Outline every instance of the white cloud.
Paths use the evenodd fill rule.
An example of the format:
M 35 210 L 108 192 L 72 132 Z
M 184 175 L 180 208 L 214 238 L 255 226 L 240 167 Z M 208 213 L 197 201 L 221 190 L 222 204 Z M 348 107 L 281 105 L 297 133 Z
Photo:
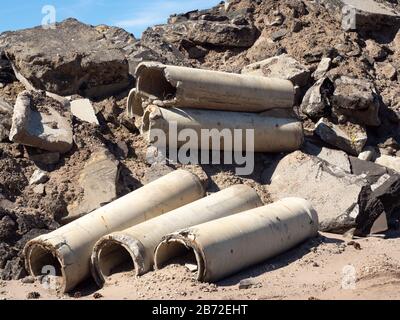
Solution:
M 219 3 L 215 0 L 156 0 L 148 2 L 135 14 L 133 16 L 126 19 L 115 22 L 115 26 L 116 25 L 123 28 L 145 27 L 166 22 L 168 16 L 174 13 L 183 13 L 192 10 L 202 8 L 208 8 Z

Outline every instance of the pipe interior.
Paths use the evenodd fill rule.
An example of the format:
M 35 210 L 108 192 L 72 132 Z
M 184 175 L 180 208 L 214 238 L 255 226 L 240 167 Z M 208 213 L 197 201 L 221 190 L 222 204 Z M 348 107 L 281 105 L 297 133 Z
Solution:
M 115 242 L 108 242 L 103 246 L 99 252 L 98 259 L 98 264 L 99 270 L 104 277 L 108 277 L 114 274 L 128 272 L 132 271 L 135 269 L 133 260 L 130 254 L 124 246 L 119 243 Z
M 156 98 L 160 100 L 171 100 L 176 94 L 176 88 L 169 83 L 166 78 L 163 69 L 155 68 L 144 68 L 141 72 L 138 81 L 137 85 L 138 91 L 150 97 Z
M 193 248 L 189 248 L 180 242 L 175 241 L 173 242 L 163 243 L 158 247 L 157 252 L 156 262 L 158 268 L 161 268 L 168 264 L 177 264 L 186 266 L 191 265 L 197 265 L 197 273 L 199 270 L 199 264 L 195 252 Z
M 36 245 L 32 247 L 30 254 L 30 262 L 31 270 L 34 276 L 48 275 L 49 272 L 55 271 L 55 275 L 51 274 L 51 275 L 61 277 L 62 275 L 62 269 L 61 264 L 57 257 L 54 254 L 52 250 L 43 247 L 39 245 Z

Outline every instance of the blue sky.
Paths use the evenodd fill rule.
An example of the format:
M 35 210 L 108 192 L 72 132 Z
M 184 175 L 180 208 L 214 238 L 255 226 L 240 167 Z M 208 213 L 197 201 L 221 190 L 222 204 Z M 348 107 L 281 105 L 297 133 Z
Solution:
M 16 30 L 40 25 L 45 15 L 42 12 L 42 8 L 47 5 L 51 5 L 55 7 L 56 11 L 56 20 L 61 21 L 69 17 L 73 17 L 79 20 L 92 25 L 105 24 L 119 26 L 135 34 L 135 36 L 140 37 L 142 32 L 149 26 L 161 23 L 165 23 L 170 14 L 177 13 L 181 13 L 196 9 L 202 9 L 209 8 L 220 3 L 220 0 L 114 0 L 11 0 L 1 0 L 0 23 L 0 32 L 11 30 Z

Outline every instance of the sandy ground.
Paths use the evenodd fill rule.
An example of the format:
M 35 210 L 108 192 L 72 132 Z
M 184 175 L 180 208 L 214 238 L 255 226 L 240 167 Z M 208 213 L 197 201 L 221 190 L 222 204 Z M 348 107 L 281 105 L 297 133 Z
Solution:
M 69 295 L 57 295 L 48 291 L 37 281 L 32 284 L 24 284 L 20 281 L 0 282 L 0 299 L 25 299 L 34 292 L 40 293 L 39 299 L 121 299 L 125 300 L 148 299 L 174 300 L 178 299 L 243 300 L 326 299 L 400 299 L 399 287 L 400 283 L 400 252 L 397 248 L 400 244 L 400 232 L 391 232 L 383 238 L 376 237 L 354 240 L 331 234 L 323 234 L 280 256 L 238 274 L 216 284 L 202 284 L 194 280 L 192 274 L 183 266 L 176 264 L 169 265 L 164 269 L 149 273 L 139 278 L 130 273 L 123 273 L 112 276 L 110 284 L 99 291 L 92 281 L 87 281 Z M 239 289 L 240 280 L 250 278 L 253 285 L 250 289 Z

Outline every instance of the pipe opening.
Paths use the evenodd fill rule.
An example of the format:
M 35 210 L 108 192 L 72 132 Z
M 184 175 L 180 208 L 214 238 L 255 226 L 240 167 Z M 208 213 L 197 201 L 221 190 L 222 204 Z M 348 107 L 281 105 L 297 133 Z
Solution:
M 176 94 L 176 89 L 166 78 L 163 68 L 151 68 L 147 67 L 142 69 L 137 81 L 137 89 L 140 94 L 153 98 L 164 101 L 165 100 L 170 100 L 174 98 Z
M 98 269 L 104 277 L 109 277 L 115 274 L 129 272 L 134 270 L 135 266 L 132 258 L 128 250 L 121 244 L 117 242 L 113 241 L 107 241 L 99 251 L 98 256 Z
M 52 275 L 50 276 L 62 277 L 62 266 L 59 260 L 53 251 L 53 250 L 44 247 L 40 245 L 33 245 L 30 251 L 29 260 L 30 268 L 33 276 Z
M 174 241 L 164 242 L 160 244 L 156 251 L 155 262 L 156 268 L 160 269 L 164 267 L 168 264 L 175 264 L 187 267 L 187 269 L 195 274 L 197 279 L 200 280 L 202 276 L 204 267 L 204 262 L 201 256 L 196 248 L 183 242 L 184 241 L 176 240 Z

